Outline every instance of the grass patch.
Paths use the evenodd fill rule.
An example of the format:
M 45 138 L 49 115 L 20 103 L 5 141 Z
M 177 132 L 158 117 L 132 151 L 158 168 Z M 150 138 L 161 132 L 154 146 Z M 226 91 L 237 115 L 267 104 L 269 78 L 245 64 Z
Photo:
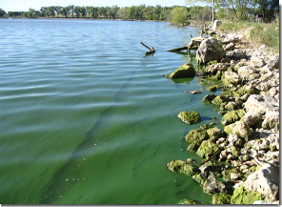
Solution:
M 272 23 L 268 24 L 264 23 L 248 22 L 239 22 L 235 23 L 229 22 L 224 22 L 222 23 L 224 24 L 220 25 L 220 29 L 227 32 L 239 32 L 243 34 L 248 41 L 257 45 L 264 44 L 269 47 L 274 49 L 275 52 L 279 52 L 279 24 L 277 23 Z

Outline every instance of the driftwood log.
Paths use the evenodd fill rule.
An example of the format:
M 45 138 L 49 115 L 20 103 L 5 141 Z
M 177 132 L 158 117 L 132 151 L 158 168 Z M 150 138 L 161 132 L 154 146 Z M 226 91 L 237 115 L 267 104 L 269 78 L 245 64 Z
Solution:
M 207 39 L 201 36 L 197 37 L 195 37 L 193 38 L 191 34 L 190 37 L 191 35 L 191 40 L 189 44 L 186 46 L 181 47 L 169 50 L 167 51 L 172 52 L 178 52 L 184 50 L 190 51 L 192 49 L 197 49 L 203 40 Z
M 146 45 L 142 42 L 139 43 L 141 44 L 149 50 L 147 53 L 146 51 L 146 55 L 150 55 L 155 53 L 156 52 L 154 48 L 153 47 L 151 48 Z

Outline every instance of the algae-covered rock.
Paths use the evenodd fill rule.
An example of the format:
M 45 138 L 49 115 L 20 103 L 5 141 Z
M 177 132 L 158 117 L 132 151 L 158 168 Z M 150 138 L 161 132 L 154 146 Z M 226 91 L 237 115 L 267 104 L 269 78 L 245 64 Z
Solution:
M 197 154 L 203 158 L 209 158 L 215 154 L 219 149 L 217 145 L 211 141 L 209 140 L 204 140 L 201 144 L 197 151 L 196 152 Z
M 189 150 L 197 150 L 203 140 L 208 139 L 209 137 L 206 131 L 207 130 L 199 129 L 193 129 L 195 130 L 190 130 L 188 134 L 185 137 L 186 142 L 189 144 L 188 149 Z
M 212 140 L 216 140 L 221 137 L 223 136 L 223 131 L 220 129 L 216 127 L 212 128 L 211 128 L 207 130 L 207 133 L 211 141 Z
M 205 184 L 204 183 L 206 179 L 204 179 L 200 173 L 197 173 L 193 175 L 192 178 L 193 179 L 197 182 L 201 184 Z
M 241 80 L 238 74 L 235 72 L 230 71 L 226 71 L 222 77 L 222 80 L 225 86 L 226 84 L 227 86 L 231 84 L 234 85 L 234 84 L 238 84 Z
M 201 120 L 201 118 L 198 112 L 192 111 L 182 111 L 184 112 L 180 112 L 178 115 L 178 118 L 182 121 L 187 124 L 192 124 L 199 123 Z
M 192 64 L 191 63 L 187 63 L 183 65 L 173 72 L 165 76 L 168 78 L 172 79 L 187 78 L 191 78 L 195 76 L 196 74 L 195 70 Z
M 213 94 L 209 94 L 207 95 L 203 98 L 204 103 L 205 102 L 210 102 L 211 104 L 212 100 L 217 96 Z
M 234 191 L 232 196 L 230 200 L 230 204 L 253 204 L 255 201 L 260 200 L 264 200 L 264 196 L 262 194 L 252 191 L 247 191 L 244 187 L 244 183 L 234 190 Z
M 267 113 L 266 111 L 264 122 L 263 120 L 262 127 L 266 129 L 271 129 L 273 128 L 278 130 L 279 128 L 279 112 L 275 111 L 268 111 Z
M 235 122 L 240 120 L 243 117 L 245 113 L 243 109 L 238 109 L 240 110 L 235 110 L 228 112 L 222 117 L 222 121 L 220 122 L 224 125 L 227 125 Z
M 191 205 L 198 204 L 200 203 L 194 200 L 187 199 L 183 199 L 179 201 L 178 204 L 191 204 L 189 205 L 193 204 Z
M 244 123 L 243 121 L 238 121 L 234 123 L 229 125 L 225 126 L 224 131 L 228 134 L 234 134 L 238 136 L 239 137 L 244 138 L 247 142 L 248 140 L 252 134 L 252 132 L 249 127 L 249 126 Z
M 231 195 L 226 193 L 216 193 L 218 194 L 213 194 L 212 200 L 212 204 L 230 204 Z
M 167 164 L 168 169 L 173 172 L 175 172 L 189 176 L 191 176 L 199 172 L 198 168 L 195 166 L 184 161 L 180 160 L 173 160 Z
M 213 104 L 219 106 L 222 104 L 226 105 L 228 100 L 229 99 L 224 96 L 218 95 L 210 102 Z

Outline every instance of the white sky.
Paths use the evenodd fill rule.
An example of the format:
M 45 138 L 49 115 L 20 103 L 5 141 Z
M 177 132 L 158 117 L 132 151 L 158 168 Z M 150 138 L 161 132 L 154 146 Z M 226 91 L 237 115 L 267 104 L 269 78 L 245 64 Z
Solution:
M 116 5 L 120 7 L 130 6 L 135 5 L 140 5 L 142 4 L 156 6 L 156 5 L 167 6 L 175 6 L 173 5 L 185 6 L 186 4 L 186 0 L 0 0 L 0 8 L 4 9 L 6 12 L 11 11 L 28 11 L 30 7 L 31 8 L 38 10 L 42 7 L 45 6 L 66 6 L 70 5 L 81 6 L 111 6 Z

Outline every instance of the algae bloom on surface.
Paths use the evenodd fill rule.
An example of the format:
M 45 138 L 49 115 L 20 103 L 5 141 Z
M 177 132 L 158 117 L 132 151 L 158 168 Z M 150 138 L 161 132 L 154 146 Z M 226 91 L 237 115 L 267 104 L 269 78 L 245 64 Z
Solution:
M 199 123 L 201 120 L 200 114 L 198 112 L 194 111 L 182 111 L 184 112 L 180 112 L 178 115 L 178 118 L 183 122 L 187 124 L 192 124 Z
M 182 66 L 178 68 L 178 69 L 171 73 L 166 75 L 166 77 L 171 79 L 188 78 L 193 78 L 196 74 L 195 70 L 192 64 L 191 63 L 187 63 Z

